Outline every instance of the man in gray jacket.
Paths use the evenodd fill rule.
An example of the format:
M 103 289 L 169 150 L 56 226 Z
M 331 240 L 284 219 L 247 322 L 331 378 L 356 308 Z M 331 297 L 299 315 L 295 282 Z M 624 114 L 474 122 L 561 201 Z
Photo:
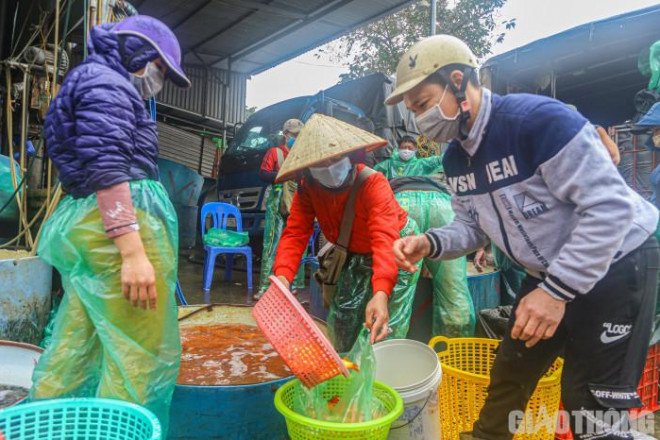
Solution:
M 518 93 L 501 97 L 478 85 L 475 57 L 461 40 L 441 34 L 418 42 L 404 56 L 397 69 L 397 88 L 386 102 L 393 105 L 403 100 L 415 115 L 419 131 L 438 142 L 452 141 L 442 163 L 454 194 L 453 205 L 456 217 L 451 225 L 397 241 L 393 250 L 399 266 L 410 271 L 421 258 L 453 259 L 474 251 L 491 241 L 529 274 L 519 290 L 509 331 L 502 341 L 492 371 L 488 397 L 473 431 L 464 438 L 511 439 L 538 381 L 561 352 L 565 360 L 562 382 L 562 401 L 569 415 L 574 436 L 579 439 L 631 439 L 625 410 L 642 405 L 636 390 L 645 361 L 655 307 L 657 279 L 660 256 L 653 233 L 659 217 L 655 208 L 627 187 L 611 161 L 593 126 L 582 116 L 554 99 Z M 546 408 L 547 413 L 553 418 L 557 408 Z M 616 418 L 605 411 L 617 408 Z

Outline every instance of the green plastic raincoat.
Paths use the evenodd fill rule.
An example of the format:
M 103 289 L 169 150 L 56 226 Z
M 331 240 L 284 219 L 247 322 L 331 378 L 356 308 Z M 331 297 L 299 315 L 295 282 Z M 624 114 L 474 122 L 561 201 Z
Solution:
M 280 212 L 279 207 L 283 188 L 282 184 L 274 184 L 270 186 L 267 198 L 263 240 L 263 245 L 260 278 L 260 282 L 258 294 L 260 298 L 270 285 L 269 277 L 273 274 L 273 267 L 279 241 L 287 221 Z M 296 289 L 304 288 L 305 284 L 305 277 L 304 267 L 301 266 L 293 282 L 293 287 Z
M 372 261 L 370 255 L 352 254 L 347 261 L 338 281 L 335 295 L 330 305 L 327 319 L 329 336 L 336 350 L 341 353 L 349 351 L 355 342 L 364 322 L 366 307 L 373 294 L 373 289 L 371 284 L 372 272 Z M 390 318 L 388 325 L 392 331 L 388 338 L 398 339 L 406 338 L 409 328 L 415 291 L 420 272 L 410 273 L 399 268 L 397 280 L 390 297 L 388 306 Z M 417 224 L 410 217 L 399 235 L 403 237 L 420 233 Z
M 475 312 L 467 282 L 466 257 L 453 260 L 437 261 L 425 259 L 424 264 L 431 274 L 432 279 L 434 300 L 433 313 L 433 334 L 451 337 L 466 337 L 474 335 L 475 323 Z M 447 192 L 439 191 L 414 189 L 406 191 L 405 186 L 395 191 L 395 197 L 399 203 L 418 224 L 421 231 L 448 225 L 453 219 L 455 215 L 451 206 L 451 196 Z
M 157 310 L 144 310 L 134 307 L 124 298 L 120 276 L 122 261 L 118 248 L 106 235 L 94 194 L 81 199 L 65 198 L 44 226 L 43 236 L 38 248 L 39 255 L 61 273 L 65 294 L 56 317 L 51 343 L 42 355 L 33 375 L 34 384 L 29 396 L 32 400 L 69 397 L 95 397 L 119 399 L 143 405 L 157 415 L 166 434 L 169 420 L 169 408 L 178 372 L 181 352 L 177 318 L 177 305 L 174 297 L 177 275 L 178 253 L 177 218 L 173 207 L 164 188 L 158 181 L 141 180 L 130 183 L 133 204 L 140 228 L 139 232 L 146 252 L 156 274 Z
M 393 152 L 391 157 L 377 164 L 374 169 L 384 174 L 388 180 L 394 178 L 414 176 L 429 176 L 441 173 L 443 172 L 442 160 L 442 156 L 433 156 L 425 158 L 420 158 L 415 155 L 409 161 L 404 161 L 399 158 L 398 149 Z

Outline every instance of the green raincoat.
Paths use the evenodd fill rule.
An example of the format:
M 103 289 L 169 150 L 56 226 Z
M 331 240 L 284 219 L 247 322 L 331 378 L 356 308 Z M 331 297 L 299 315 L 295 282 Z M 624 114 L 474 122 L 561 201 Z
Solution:
M 364 322 L 366 307 L 374 292 L 371 283 L 373 273 L 371 255 L 352 254 L 347 261 L 338 281 L 335 295 L 331 303 L 327 319 L 329 336 L 336 350 L 341 353 L 348 352 L 356 341 Z M 391 294 L 388 307 L 390 318 L 388 325 L 393 332 L 387 338 L 401 339 L 406 337 L 408 333 L 417 282 L 419 278 L 420 270 L 412 273 L 399 269 L 397 280 Z M 403 237 L 420 233 L 417 224 L 410 217 L 399 235 Z
M 286 224 L 286 220 L 279 211 L 280 202 L 283 188 L 282 184 L 274 184 L 270 186 L 266 204 L 266 212 L 264 228 L 263 243 L 259 289 L 258 294 L 260 298 L 270 285 L 269 277 L 273 274 L 273 269 L 278 243 Z M 300 289 L 305 287 L 304 268 L 302 265 L 292 285 L 296 289 Z
M 398 149 L 393 151 L 391 157 L 377 164 L 374 169 L 384 174 L 388 180 L 395 178 L 413 176 L 429 176 L 441 173 L 443 172 L 442 160 L 442 156 L 433 156 L 425 158 L 420 158 L 415 155 L 410 160 L 406 161 L 401 160 L 398 153 Z
M 133 204 L 140 228 L 139 232 L 146 252 L 156 274 L 157 310 L 145 310 L 134 307 L 124 298 L 121 281 L 122 258 L 116 245 L 107 237 L 94 194 L 81 199 L 65 198 L 45 224 L 37 253 L 60 272 L 65 294 L 55 319 L 51 343 L 41 356 L 33 375 L 33 387 L 30 393 L 31 400 L 72 397 L 92 397 L 120 399 L 142 405 L 157 415 L 166 434 L 168 425 L 170 403 L 178 374 L 181 352 L 177 318 L 177 306 L 174 296 L 176 286 L 178 257 L 177 216 L 166 192 L 160 182 L 141 180 L 130 183 Z
M 475 321 L 475 312 L 467 282 L 466 257 L 453 260 L 435 260 L 425 259 L 424 264 L 429 271 L 432 278 L 434 302 L 433 311 L 433 334 L 451 337 L 468 337 L 474 335 Z M 404 185 L 400 190 L 395 190 L 395 197 L 399 203 L 418 224 L 421 231 L 445 226 L 452 222 L 455 215 L 451 206 L 451 197 L 447 192 L 415 189 L 406 190 Z

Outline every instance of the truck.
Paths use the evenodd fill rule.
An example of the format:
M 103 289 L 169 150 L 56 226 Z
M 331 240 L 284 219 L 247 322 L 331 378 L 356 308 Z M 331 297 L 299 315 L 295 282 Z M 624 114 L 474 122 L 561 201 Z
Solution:
M 401 104 L 391 107 L 383 105 L 385 98 L 393 89 L 393 80 L 385 74 L 377 73 L 371 75 L 339 84 L 310 96 L 300 96 L 277 103 L 256 112 L 240 128 L 222 157 L 217 187 L 218 201 L 232 203 L 241 210 L 243 221 L 243 229 L 249 231 L 251 236 L 262 236 L 265 219 L 266 192 L 268 185 L 259 178 L 259 171 L 263 157 L 271 146 L 273 137 L 282 134 L 282 126 L 287 119 L 296 118 L 304 122 L 315 113 L 322 113 L 354 125 L 365 126 L 365 120 L 373 124 L 374 133 L 389 141 L 389 146 L 375 152 L 375 160 L 379 161 L 388 158 L 401 136 L 408 134 L 414 135 L 418 134 L 414 121 L 414 115 Z

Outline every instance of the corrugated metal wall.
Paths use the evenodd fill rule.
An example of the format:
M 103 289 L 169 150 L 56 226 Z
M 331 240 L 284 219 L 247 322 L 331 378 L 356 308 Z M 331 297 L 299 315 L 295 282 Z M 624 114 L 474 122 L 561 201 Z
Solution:
M 227 123 L 232 124 L 244 122 L 247 75 L 236 73 L 229 75 L 226 70 L 216 69 L 209 69 L 198 66 L 185 66 L 184 70 L 192 82 L 192 87 L 188 89 L 181 89 L 175 86 L 168 80 L 158 98 L 159 102 L 186 110 L 200 115 L 218 120 L 223 120 L 223 93 L 229 79 L 227 102 Z
M 158 130 L 159 156 L 184 165 L 205 177 L 212 177 L 213 166 L 216 148 L 216 145 L 209 139 L 181 129 L 172 126 L 158 121 Z M 201 168 L 200 165 L 200 156 L 202 156 L 201 161 Z

